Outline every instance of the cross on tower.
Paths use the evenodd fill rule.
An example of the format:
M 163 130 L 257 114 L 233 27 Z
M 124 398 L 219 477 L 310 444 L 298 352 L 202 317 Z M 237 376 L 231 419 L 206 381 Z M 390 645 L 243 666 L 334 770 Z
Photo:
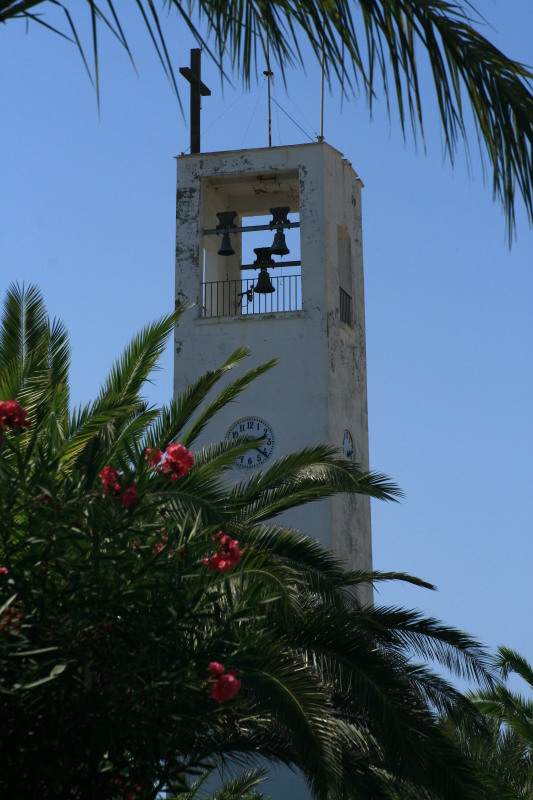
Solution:
M 190 83 L 190 124 L 191 136 L 190 153 L 200 153 L 200 114 L 201 108 L 200 95 L 205 96 L 211 95 L 211 91 L 201 80 L 201 49 L 191 49 L 190 54 L 190 67 L 183 67 L 178 70 Z

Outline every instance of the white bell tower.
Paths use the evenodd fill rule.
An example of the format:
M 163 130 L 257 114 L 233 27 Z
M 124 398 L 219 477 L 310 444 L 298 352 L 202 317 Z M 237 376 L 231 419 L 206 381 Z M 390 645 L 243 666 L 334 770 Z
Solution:
M 176 395 L 206 370 L 218 367 L 236 347 L 245 344 L 252 350 L 246 368 L 279 356 L 279 365 L 258 380 L 234 403 L 224 409 L 204 432 L 201 445 L 229 436 L 256 432 L 268 443 L 246 454 L 235 467 L 236 478 L 242 478 L 244 472 L 267 468 L 275 458 L 311 444 L 330 443 L 367 470 L 368 466 L 368 436 L 361 211 L 361 182 L 350 163 L 328 144 L 321 142 L 303 145 L 187 155 L 177 158 L 176 301 L 187 299 L 197 305 L 182 317 L 176 335 L 174 390 Z M 353 568 L 372 569 L 369 498 L 346 495 L 308 505 L 287 516 L 286 523 L 320 540 Z M 371 603 L 371 588 L 362 599 Z

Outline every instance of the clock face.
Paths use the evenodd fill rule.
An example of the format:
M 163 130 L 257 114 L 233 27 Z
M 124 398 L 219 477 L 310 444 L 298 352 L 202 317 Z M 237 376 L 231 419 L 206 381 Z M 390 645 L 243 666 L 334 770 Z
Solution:
M 235 440 L 242 436 L 248 436 L 260 439 L 264 439 L 264 441 L 238 457 L 234 465 L 239 469 L 252 469 L 262 466 L 271 456 L 274 449 L 275 440 L 272 428 L 268 423 L 261 419 L 256 417 L 245 417 L 233 423 L 226 433 L 226 440 Z
M 349 430 L 345 430 L 343 436 L 343 444 L 342 449 L 343 455 L 347 460 L 354 461 L 355 452 L 352 435 Z

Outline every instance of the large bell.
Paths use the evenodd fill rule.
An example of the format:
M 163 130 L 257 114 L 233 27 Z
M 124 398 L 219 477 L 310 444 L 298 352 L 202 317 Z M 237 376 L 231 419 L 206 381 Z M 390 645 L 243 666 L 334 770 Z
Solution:
M 275 235 L 273 243 L 270 249 L 270 253 L 274 255 L 279 255 L 281 256 L 289 254 L 289 250 L 286 244 L 285 235 L 282 230 L 278 230 Z
M 222 241 L 220 249 L 218 251 L 218 255 L 224 256 L 228 257 L 235 254 L 235 252 L 231 244 L 229 233 L 225 231 L 222 236 Z
M 270 294 L 276 291 L 275 290 L 272 284 L 271 279 L 266 267 L 262 267 L 259 273 L 256 286 L 254 288 L 254 293 L 261 294 Z

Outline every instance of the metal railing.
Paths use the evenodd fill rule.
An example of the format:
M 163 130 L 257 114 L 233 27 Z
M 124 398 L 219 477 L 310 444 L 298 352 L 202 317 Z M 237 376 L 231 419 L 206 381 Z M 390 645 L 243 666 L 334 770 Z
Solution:
M 340 321 L 350 326 L 353 324 L 352 319 L 352 299 L 350 295 L 341 288 L 340 289 Z
M 258 294 L 253 290 L 257 282 L 257 277 L 248 279 L 206 282 L 201 284 L 201 314 L 202 318 L 238 316 L 294 311 L 302 310 L 301 281 L 301 275 L 292 275 L 279 277 L 271 277 L 274 292 L 267 294 Z

